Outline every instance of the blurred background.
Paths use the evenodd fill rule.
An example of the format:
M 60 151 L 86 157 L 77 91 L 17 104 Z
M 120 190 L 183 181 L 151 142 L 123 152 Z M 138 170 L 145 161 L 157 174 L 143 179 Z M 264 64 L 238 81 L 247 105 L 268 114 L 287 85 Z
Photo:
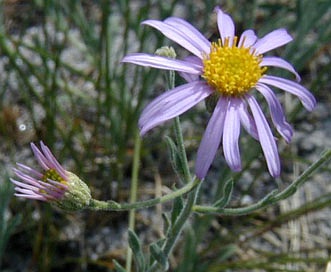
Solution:
M 217 4 L 235 19 L 237 35 L 247 28 L 255 29 L 259 37 L 276 28 L 286 28 L 295 39 L 290 44 L 271 53 L 286 59 L 294 65 L 302 77 L 302 84 L 316 96 L 319 104 L 313 113 L 307 113 L 294 97 L 275 89 L 295 130 L 293 142 L 287 146 L 281 138 L 278 143 L 281 155 L 283 171 L 280 179 L 274 180 L 268 174 L 259 144 L 244 134 L 240 141 L 244 172 L 232 174 L 219 153 L 204 184 L 199 202 L 207 204 L 222 194 L 222 181 L 233 176 L 235 183 L 231 207 L 238 207 L 254 203 L 276 188 L 282 189 L 288 185 L 313 162 L 318 159 L 322 151 L 331 147 L 330 75 L 331 63 L 331 0 L 297 0 L 275 1 L 271 0 L 185 1 L 124 0 L 112 1 L 1 0 L 0 5 L 0 256 L 0 271 L 110 271 L 114 269 L 113 258 L 124 265 L 127 246 L 128 212 L 95 212 L 65 213 L 54 209 L 48 204 L 14 198 L 9 178 L 16 162 L 37 166 L 28 143 L 44 140 L 65 168 L 77 174 L 90 186 L 94 198 L 104 200 L 128 201 L 130 186 L 133 149 L 139 115 L 144 106 L 166 88 L 165 72 L 119 63 L 125 54 L 136 52 L 154 53 L 162 45 L 173 45 L 179 58 L 186 56 L 187 52 L 162 36 L 158 31 L 139 24 L 146 19 L 164 19 L 170 16 L 177 16 L 185 19 L 195 26 L 211 41 L 218 38 L 214 8 Z M 331 244 L 331 189 L 330 166 L 326 165 L 307 182 L 294 196 L 262 211 L 238 218 L 210 215 L 195 215 L 189 222 L 170 261 L 172 271 L 325 271 L 330 258 Z M 166 192 L 179 180 L 171 168 L 164 136 L 173 134 L 170 121 L 143 137 L 138 199 L 149 199 Z M 195 155 L 209 116 L 203 103 L 181 116 L 184 135 L 190 166 L 194 166 Z M 136 231 L 145 245 L 162 237 L 162 213 L 168 211 L 171 205 L 167 204 L 136 212 Z M 291 78 L 275 69 L 272 73 Z M 181 84 L 182 78 L 176 77 L 177 84 Z

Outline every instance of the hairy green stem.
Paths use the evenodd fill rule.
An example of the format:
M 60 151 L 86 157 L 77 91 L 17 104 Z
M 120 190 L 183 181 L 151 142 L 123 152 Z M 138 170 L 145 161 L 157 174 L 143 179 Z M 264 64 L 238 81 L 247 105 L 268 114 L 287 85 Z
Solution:
M 200 186 L 196 186 L 192 192 L 190 192 L 186 203 L 185 206 L 176 220 L 174 224 L 171 228 L 167 234 L 167 236 L 164 244 L 162 248 L 163 254 L 168 258 L 180 235 L 187 220 L 191 214 L 192 213 L 192 209 L 196 201 L 199 191 Z M 158 263 L 154 262 L 149 269 L 148 272 L 159 271 Z
M 179 236 L 184 225 L 192 211 L 192 208 L 196 202 L 200 187 L 200 184 L 189 194 L 187 202 L 185 206 L 185 207 L 172 228 L 170 237 L 167 241 L 164 246 L 164 253 L 168 256 L 170 253 L 176 241 Z
M 103 201 L 92 199 L 91 200 L 87 209 L 98 211 L 120 211 L 136 209 L 140 209 L 150 207 L 160 203 L 164 203 L 170 201 L 191 191 L 196 185 L 200 183 L 200 179 L 196 178 L 181 188 L 168 194 L 161 197 L 156 198 L 144 201 L 137 202 L 133 203 L 120 203 L 113 201 Z
M 248 214 L 275 203 L 288 197 L 294 194 L 299 187 L 307 181 L 309 177 L 325 163 L 331 159 L 331 150 L 327 150 L 322 153 L 320 158 L 314 163 L 305 171 L 290 185 L 287 188 L 280 192 L 274 191 L 270 193 L 264 198 L 256 203 L 245 207 L 237 208 L 220 208 L 212 206 L 197 205 L 192 208 L 195 212 L 204 213 L 215 213 L 228 216 L 236 216 Z
M 175 126 L 174 124 L 175 130 L 175 134 L 178 150 L 178 154 L 182 163 L 184 179 L 185 183 L 187 183 L 191 181 L 192 179 L 188 164 L 183 138 L 182 133 L 179 116 L 175 117 Z
M 135 203 L 137 199 L 138 183 L 139 164 L 140 160 L 141 142 L 141 138 L 138 132 L 136 132 L 134 147 L 133 165 L 132 168 L 132 175 L 130 191 L 130 203 Z M 129 246 L 127 249 L 126 268 L 127 271 L 131 271 L 132 259 L 132 251 Z M 135 222 L 135 210 L 133 209 L 129 211 L 129 229 L 134 230 Z
M 184 207 L 178 217 L 174 223 L 169 229 L 166 236 L 166 239 L 162 247 L 162 250 L 165 257 L 168 258 L 180 235 L 187 220 L 191 214 L 193 206 L 195 205 L 201 183 L 199 181 L 199 185 L 194 188 L 192 192 L 189 193 L 187 200 Z M 184 180 L 186 184 L 190 184 L 192 180 L 191 174 L 189 168 L 185 149 L 181 126 L 179 117 L 175 117 L 175 133 L 176 141 L 178 149 L 178 153 L 181 164 L 182 170 L 183 170 Z M 174 88 L 174 84 L 175 76 L 174 71 L 170 71 L 169 76 L 169 84 L 170 88 Z M 150 272 L 155 271 L 159 271 L 159 265 L 155 260 L 148 270 Z
M 175 136 L 178 149 L 178 154 L 180 158 L 179 158 L 182 163 L 184 179 L 184 182 L 187 183 L 191 181 L 192 179 L 188 165 L 188 163 L 186 153 L 183 136 L 179 117 L 177 116 L 176 115 L 174 124 Z M 171 89 L 175 88 L 175 72 L 173 71 L 169 71 L 169 77 L 168 81 L 169 89 Z

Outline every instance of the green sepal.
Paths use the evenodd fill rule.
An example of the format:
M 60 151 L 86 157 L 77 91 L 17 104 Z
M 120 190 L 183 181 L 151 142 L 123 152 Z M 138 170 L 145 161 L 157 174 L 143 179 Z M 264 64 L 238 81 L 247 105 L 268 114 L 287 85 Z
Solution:
M 63 210 L 71 212 L 83 210 L 89 206 L 91 198 L 91 193 L 89 188 L 85 182 L 81 180 L 78 176 L 73 173 L 66 171 L 68 181 L 67 181 L 66 185 L 68 186 L 68 190 L 65 192 L 64 196 L 58 199 L 51 202 L 51 204 Z

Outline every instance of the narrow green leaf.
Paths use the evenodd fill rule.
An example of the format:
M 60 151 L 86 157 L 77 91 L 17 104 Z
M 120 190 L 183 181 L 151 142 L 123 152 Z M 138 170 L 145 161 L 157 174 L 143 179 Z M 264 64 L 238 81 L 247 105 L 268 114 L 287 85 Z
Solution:
M 167 145 L 169 153 L 170 159 L 171 164 L 174 171 L 177 175 L 178 177 L 182 179 L 184 175 L 183 166 L 182 162 L 181 162 L 177 147 L 173 140 L 170 137 L 166 136 L 165 138 Z
M 231 198 L 234 184 L 233 179 L 230 179 L 226 181 L 223 188 L 222 196 L 219 200 L 215 202 L 214 206 L 216 207 L 223 208 L 228 205 L 229 202 Z
M 188 225 L 185 229 L 184 244 L 182 249 L 182 256 L 178 271 L 183 272 L 190 272 L 195 270 L 195 266 L 197 262 L 198 258 L 197 254 L 197 244 L 198 240 L 197 239 L 196 232 L 197 230 L 192 225 Z
M 169 264 L 166 256 L 162 250 L 157 243 L 154 243 L 150 245 L 150 249 L 151 255 L 162 267 L 163 270 L 168 270 L 169 266 Z
M 139 239 L 134 231 L 129 229 L 128 231 L 129 239 L 129 243 L 130 247 L 134 253 L 141 251 L 141 247 Z
M 127 272 L 124 267 L 119 264 L 116 260 L 113 260 L 113 261 L 115 265 L 116 272 Z
M 130 247 L 131 248 L 137 264 L 137 271 L 141 271 L 141 272 L 145 271 L 145 259 L 143 254 L 141 245 L 140 241 L 138 237 L 134 231 L 129 229 L 128 232 L 128 240 Z
M 181 212 L 183 210 L 184 206 L 183 198 L 181 197 L 177 197 L 173 202 L 173 206 L 171 214 L 171 224 L 172 226 L 175 222 L 177 218 Z
M 222 249 L 219 255 L 219 259 L 218 257 L 219 262 L 222 262 L 231 257 L 237 250 L 237 246 L 233 244 L 229 244 L 231 245 L 228 245 L 223 248 Z
M 162 213 L 162 216 L 164 224 L 163 224 L 164 226 L 163 229 L 164 227 L 163 232 L 166 233 L 168 231 L 171 226 L 171 221 L 166 213 Z

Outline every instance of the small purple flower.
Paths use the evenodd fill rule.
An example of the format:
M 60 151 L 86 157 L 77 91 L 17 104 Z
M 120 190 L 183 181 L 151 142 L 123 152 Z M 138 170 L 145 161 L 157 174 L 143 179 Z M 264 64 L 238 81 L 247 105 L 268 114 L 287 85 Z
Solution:
M 20 163 L 17 163 L 17 168 L 12 169 L 19 179 L 17 180 L 10 178 L 11 182 L 15 185 L 15 196 L 20 197 L 45 201 L 57 201 L 61 199 L 68 190 L 68 173 L 59 163 L 46 145 L 42 142 L 40 142 L 40 150 L 35 144 L 31 143 L 31 147 L 36 159 L 43 170 L 42 171 L 38 171 L 30 167 Z
M 213 113 L 210 119 L 198 150 L 195 169 L 197 177 L 201 179 L 205 177 L 221 142 L 226 161 L 233 171 L 239 171 L 242 169 L 238 142 L 241 124 L 252 137 L 260 142 L 270 174 L 274 177 L 280 176 L 280 162 L 276 142 L 267 120 L 253 94 L 255 88 L 266 100 L 269 107 L 271 119 L 277 131 L 289 143 L 293 134 L 292 128 L 286 120 L 282 107 L 276 96 L 269 86 L 278 88 L 297 96 L 305 108 L 310 111 L 315 107 L 316 101 L 313 95 L 304 87 L 298 84 L 300 77 L 291 64 L 280 57 L 262 56 L 267 52 L 290 42 L 292 38 L 285 29 L 277 29 L 259 39 L 253 30 L 249 29 L 243 32 L 239 39 L 235 34 L 235 26 L 231 17 L 216 6 L 218 28 L 220 33 L 220 39 L 216 42 L 210 42 L 195 28 L 183 19 L 171 17 L 163 21 L 151 20 L 144 21 L 143 24 L 151 26 L 157 29 L 170 39 L 176 42 L 193 54 L 182 60 L 173 59 L 161 56 L 139 53 L 131 54 L 125 57 L 122 61 L 155 68 L 177 71 L 189 82 L 164 93 L 151 102 L 143 111 L 139 120 L 139 125 L 142 135 L 156 126 L 183 113 L 211 95 L 217 96 L 217 102 Z M 265 74 L 269 66 L 281 68 L 293 73 L 297 82 L 279 77 Z

